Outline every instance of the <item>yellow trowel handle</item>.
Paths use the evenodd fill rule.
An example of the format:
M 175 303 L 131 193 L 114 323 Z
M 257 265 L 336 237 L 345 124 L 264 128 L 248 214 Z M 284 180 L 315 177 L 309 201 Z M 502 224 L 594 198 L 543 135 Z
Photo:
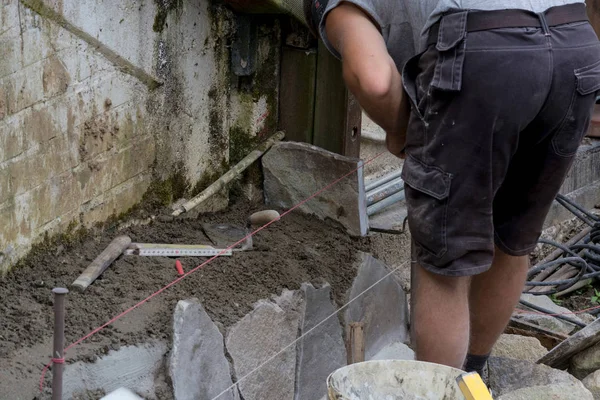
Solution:
M 472 372 L 461 375 L 457 378 L 457 382 L 462 393 L 465 397 L 466 400 L 493 400 L 493 399 L 488 389 L 478 373 L 476 372 Z

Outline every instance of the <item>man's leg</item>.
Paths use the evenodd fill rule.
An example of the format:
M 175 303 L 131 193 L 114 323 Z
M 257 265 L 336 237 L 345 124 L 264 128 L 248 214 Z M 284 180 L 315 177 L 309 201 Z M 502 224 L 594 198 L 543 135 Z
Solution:
M 494 345 L 504 331 L 519 300 L 525 283 L 529 262 L 527 256 L 511 256 L 496 248 L 494 259 L 491 268 L 487 271 L 472 278 L 469 296 L 470 316 L 470 337 L 469 350 L 464 367 L 467 372 L 475 371 L 481 374 Z
M 504 331 L 519 300 L 525 283 L 529 265 L 528 256 L 511 256 L 496 248 L 495 254 L 492 266 L 488 271 L 473 277 L 471 283 L 469 300 L 471 316 L 471 338 L 468 353 L 476 355 L 485 355 L 490 353 L 495 343 Z
M 462 368 L 469 342 L 469 309 L 468 298 L 470 277 L 448 277 L 431 273 L 417 264 L 413 264 L 413 281 L 411 285 L 411 298 L 412 332 L 417 360 L 447 365 L 457 368 Z

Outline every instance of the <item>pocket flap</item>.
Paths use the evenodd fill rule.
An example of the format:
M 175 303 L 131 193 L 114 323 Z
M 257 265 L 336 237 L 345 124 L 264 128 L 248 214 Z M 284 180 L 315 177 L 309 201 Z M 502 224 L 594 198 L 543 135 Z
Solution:
M 597 91 L 600 89 L 600 61 L 586 67 L 575 70 L 575 74 L 577 82 L 577 91 L 582 95 L 587 95 Z
M 450 186 L 452 175 L 444 172 L 439 168 L 427 165 L 410 156 L 405 160 L 402 172 L 402 177 L 405 183 L 415 189 L 431 196 L 439 200 L 446 198 L 449 194 Z
M 468 10 L 445 15 L 441 20 L 438 35 L 438 40 L 435 47 L 440 51 L 446 51 L 453 48 L 461 41 L 465 38 L 467 30 L 466 29 Z

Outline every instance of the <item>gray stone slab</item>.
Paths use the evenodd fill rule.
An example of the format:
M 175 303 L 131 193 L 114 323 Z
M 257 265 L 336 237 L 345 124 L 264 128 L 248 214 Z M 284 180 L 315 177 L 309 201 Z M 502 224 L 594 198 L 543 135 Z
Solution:
M 371 230 L 391 233 L 404 233 L 408 228 L 408 224 L 403 224 L 407 214 L 406 204 L 404 200 L 400 202 L 396 203 L 369 217 L 369 227 Z
M 350 174 L 320 193 L 314 198 L 299 207 L 302 212 L 315 215 L 323 219 L 329 218 L 342 224 L 350 234 L 357 236 L 365 236 L 368 230 L 368 219 L 366 211 L 366 201 L 362 168 L 363 162 L 358 159 L 346 157 L 330 152 L 309 144 L 292 142 L 282 142 L 274 145 L 262 158 L 262 162 L 264 174 L 264 190 L 266 203 L 279 208 L 289 208 L 296 205 L 344 176 Z M 358 168 L 357 172 L 351 172 Z
M 554 385 L 537 386 L 524 388 L 511 392 L 496 398 L 498 400 L 547 400 L 551 399 L 564 400 L 594 400 L 591 393 L 586 389 L 579 386 L 554 384 Z
M 580 379 L 583 379 L 597 370 L 600 370 L 600 343 L 596 343 L 595 345 L 588 348 L 577 354 L 571 359 L 569 371 L 576 377 Z
M 553 316 L 545 315 L 537 311 L 528 308 L 520 304 L 519 304 L 518 308 L 527 312 L 523 313 L 518 311 L 514 312 L 514 317 L 522 321 L 532 323 L 546 329 L 559 333 L 567 335 L 577 328 L 576 325 L 570 323 L 559 319 Z M 521 297 L 523 300 L 548 310 L 555 314 L 561 314 L 578 321 L 583 322 L 576 314 L 573 314 L 571 310 L 557 305 L 547 296 L 542 295 L 540 296 L 528 294 L 523 294 Z
M 399 342 L 407 344 L 409 340 L 408 327 L 408 304 L 406 294 L 396 279 L 391 274 L 359 297 L 357 296 L 388 274 L 390 270 L 382 263 L 369 254 L 360 252 L 359 257 L 358 273 L 348 294 L 348 301 L 356 298 L 348 307 L 344 315 L 345 323 L 360 322 L 365 323 L 365 358 L 369 359 L 373 357 L 382 349 L 391 343 Z
M 87 391 L 102 390 L 107 393 L 123 388 L 130 389 L 148 399 L 154 399 L 154 377 L 163 364 L 163 358 L 167 350 L 166 344 L 158 341 L 136 346 L 126 346 L 116 351 L 111 351 L 105 356 L 93 363 L 79 362 L 66 365 L 63 380 L 63 397 L 68 400 L 76 395 Z
M 212 321 L 200 303 L 195 299 L 179 301 L 174 311 L 173 342 L 169 366 L 169 374 L 173 383 L 174 394 L 175 400 L 196 400 L 211 399 L 220 394 L 233 384 L 229 364 L 225 356 L 223 337 L 217 326 Z M 236 400 L 237 389 L 234 388 L 218 397 L 223 400 Z
M 316 289 L 310 284 L 302 284 L 305 302 L 305 306 L 300 328 L 300 335 L 307 334 L 298 344 L 295 400 L 308 400 L 319 399 L 327 394 L 326 380 L 329 374 L 341 367 L 345 366 L 347 361 L 342 329 L 337 314 L 311 331 L 317 325 L 335 312 L 335 308 L 331 300 L 331 289 L 329 285 Z
M 287 312 L 280 306 L 269 301 L 261 300 L 255 304 L 254 310 L 247 315 L 229 329 L 226 338 L 226 348 L 232 359 L 240 393 L 245 400 L 292 400 L 294 396 L 296 361 L 296 346 L 293 345 L 272 359 L 278 353 L 297 338 L 299 321 L 299 313 L 293 312 Z
M 538 363 L 545 364 L 557 368 L 566 368 L 571 358 L 575 355 L 600 342 L 600 319 L 598 319 L 573 335 L 554 348 L 547 354 L 538 360 Z
M 600 369 L 584 378 L 582 382 L 587 389 L 591 392 L 594 397 L 594 400 L 600 400 Z
M 505 394 L 528 387 L 538 386 L 555 385 L 571 386 L 577 389 L 584 394 L 586 391 L 581 382 L 571 375 L 566 372 L 523 360 L 518 360 L 499 357 L 491 357 L 488 364 L 489 374 L 488 380 L 495 396 L 502 396 Z

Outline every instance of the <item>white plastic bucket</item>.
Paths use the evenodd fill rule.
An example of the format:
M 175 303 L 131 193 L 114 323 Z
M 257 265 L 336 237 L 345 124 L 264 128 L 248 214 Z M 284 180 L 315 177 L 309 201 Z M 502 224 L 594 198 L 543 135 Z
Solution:
M 387 360 L 383 361 L 371 361 L 354 364 L 336 370 L 327 379 L 329 400 L 466 400 L 456 382 L 456 378 L 465 372 L 461 370 L 436 364 L 415 361 L 397 360 Z

